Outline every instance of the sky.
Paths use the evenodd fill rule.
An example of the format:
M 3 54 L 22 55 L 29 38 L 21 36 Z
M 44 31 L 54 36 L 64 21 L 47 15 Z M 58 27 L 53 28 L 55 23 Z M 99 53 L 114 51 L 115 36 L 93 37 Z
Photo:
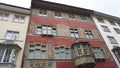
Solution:
M 120 0 L 44 0 L 47 1 L 54 2 L 64 4 L 78 7 L 83 8 L 94 10 L 100 12 L 114 16 L 116 16 L 120 18 Z M 31 0 L 11 0 L 13 1 L 9 0 L 0 0 L 1 3 L 4 3 L 18 6 L 28 8 L 30 8 L 31 4 Z

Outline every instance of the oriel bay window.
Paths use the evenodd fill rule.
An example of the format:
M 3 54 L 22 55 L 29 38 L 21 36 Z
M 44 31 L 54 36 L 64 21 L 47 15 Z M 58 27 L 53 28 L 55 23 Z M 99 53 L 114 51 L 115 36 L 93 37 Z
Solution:
M 55 37 L 56 33 L 56 28 L 50 27 L 52 26 L 38 26 L 36 32 L 36 34 L 43 35 L 54 35 Z
M 46 49 L 47 51 L 47 46 L 46 45 L 36 44 L 34 45 L 29 45 L 29 57 L 27 58 L 32 59 L 47 59 L 47 54 Z
M 94 55 L 94 57 L 96 60 L 97 61 L 101 59 L 104 60 L 106 59 L 105 54 L 102 48 L 97 47 L 93 47 L 92 50 L 92 51 Z
M 59 47 L 55 47 L 54 49 L 55 59 L 71 59 L 70 48 L 64 47 L 65 46 L 61 46 Z
M 15 49 L 5 48 L 0 48 L 0 63 L 15 63 L 16 58 L 17 54 L 17 51 Z
M 120 64 L 120 47 L 114 47 L 112 50 L 113 52 L 117 58 Z

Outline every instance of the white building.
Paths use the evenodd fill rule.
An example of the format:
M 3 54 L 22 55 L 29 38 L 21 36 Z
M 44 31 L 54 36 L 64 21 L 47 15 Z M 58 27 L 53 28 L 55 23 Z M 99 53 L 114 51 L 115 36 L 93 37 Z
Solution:
M 93 16 L 92 16 L 94 21 L 96 24 L 96 25 L 98 28 L 104 40 L 112 55 L 117 64 L 118 67 L 120 68 L 120 18 L 116 17 L 101 13 L 97 12 L 95 12 Z
M 14 6 L 1 3 L 0 4 L 0 68 L 21 68 L 21 66 L 23 54 L 25 43 L 27 31 L 28 25 L 29 24 L 29 20 L 30 10 L 28 9 Z

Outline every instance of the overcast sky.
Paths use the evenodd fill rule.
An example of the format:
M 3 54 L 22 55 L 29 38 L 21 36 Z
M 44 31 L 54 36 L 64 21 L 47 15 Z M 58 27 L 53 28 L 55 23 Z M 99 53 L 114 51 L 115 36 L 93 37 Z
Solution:
M 104 13 L 108 13 L 107 14 L 115 16 L 120 17 L 120 0 L 45 0 L 48 1 L 54 2 L 58 3 L 70 5 L 78 7 L 90 9 Z M 23 7 L 28 8 L 30 8 L 31 0 L 0 0 L 0 2 L 14 5 Z

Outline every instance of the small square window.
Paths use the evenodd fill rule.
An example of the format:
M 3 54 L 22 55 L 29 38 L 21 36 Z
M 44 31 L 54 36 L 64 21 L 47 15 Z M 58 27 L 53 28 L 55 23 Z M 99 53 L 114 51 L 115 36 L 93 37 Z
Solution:
M 8 13 L 0 12 L 0 20 L 6 20 L 4 21 L 8 20 L 9 13 L 8 15 Z
M 47 16 L 47 10 L 40 9 L 39 11 L 39 15 L 42 16 Z
M 86 22 L 87 22 L 87 17 L 85 16 L 80 16 L 81 21 Z
M 104 23 L 104 22 L 103 18 L 97 17 L 97 20 L 102 23 Z
M 120 29 L 116 28 L 114 28 L 115 32 L 118 34 L 120 34 Z
M 13 21 L 13 22 L 20 23 L 24 23 L 25 21 L 25 16 L 23 16 L 15 15 Z
M 110 31 L 107 26 L 105 26 L 101 25 L 102 28 L 104 32 L 110 32 Z
M 114 37 L 110 36 L 107 36 L 110 43 L 113 44 L 118 44 Z
M 109 21 L 111 25 L 116 25 L 116 23 L 115 22 L 110 20 L 111 21 Z
M 75 20 L 75 18 L 74 14 L 69 14 L 69 19 L 71 20 Z
M 12 40 L 18 40 L 19 38 L 19 32 L 11 31 L 7 31 L 5 38 L 5 39 Z
M 55 18 L 60 18 L 61 20 L 62 16 L 61 12 L 55 12 Z

